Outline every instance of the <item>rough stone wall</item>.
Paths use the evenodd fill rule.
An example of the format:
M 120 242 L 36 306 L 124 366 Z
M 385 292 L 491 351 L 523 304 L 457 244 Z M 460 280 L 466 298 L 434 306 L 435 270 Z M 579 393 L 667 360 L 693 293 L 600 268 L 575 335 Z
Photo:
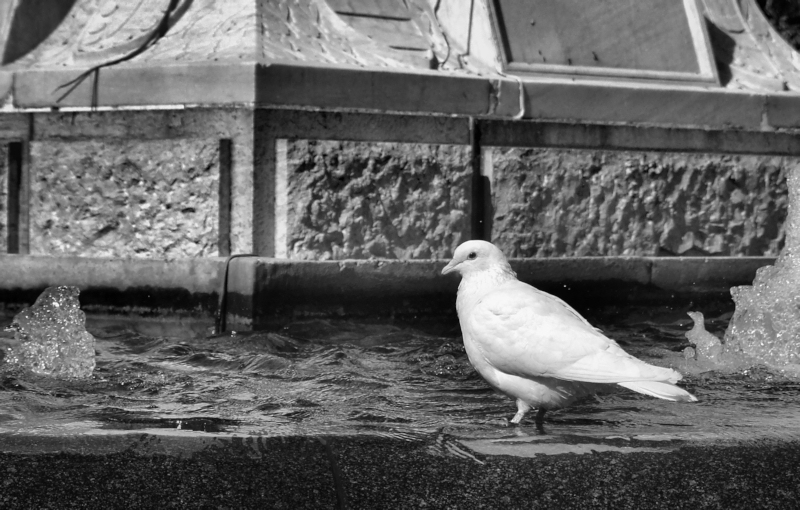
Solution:
M 8 247 L 8 227 L 7 223 L 8 215 L 8 154 L 7 143 L 0 143 L 0 253 L 7 253 Z
M 212 139 L 232 139 L 232 143 L 230 242 L 232 253 L 251 253 L 253 249 L 253 202 L 254 190 L 253 111 L 243 108 L 198 108 L 181 110 L 155 110 L 40 113 L 34 114 L 34 131 L 38 141 L 56 140 L 63 141 L 103 140 L 107 144 L 118 144 L 122 141 L 157 142 L 172 144 L 169 140 L 207 140 L 211 150 Z
M 493 215 L 492 238 L 509 256 L 520 257 L 542 256 L 659 255 L 777 255 L 784 242 L 783 224 L 787 205 L 786 172 L 800 170 L 800 158 L 710 154 L 501 148 L 490 148 L 493 173 Z
M 179 258 L 217 255 L 218 233 L 219 160 L 217 140 L 180 139 L 160 141 L 91 141 L 69 142 L 47 141 L 31 143 L 30 250 L 32 254 L 113 257 Z
M 388 258 L 409 259 L 450 257 L 455 247 L 468 238 L 470 230 L 471 192 L 470 150 L 465 146 L 299 140 L 288 143 L 287 151 L 287 181 L 289 209 L 287 213 L 287 246 L 289 258 L 300 259 Z

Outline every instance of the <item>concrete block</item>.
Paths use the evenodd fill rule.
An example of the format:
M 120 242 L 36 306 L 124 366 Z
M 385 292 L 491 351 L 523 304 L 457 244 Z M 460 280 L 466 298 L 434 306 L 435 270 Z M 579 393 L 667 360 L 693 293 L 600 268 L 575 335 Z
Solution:
M 800 97 L 794 94 L 771 94 L 766 97 L 766 122 L 771 128 L 780 129 L 800 129 Z
M 265 137 L 283 139 L 360 141 L 365 142 L 381 142 L 443 144 L 469 144 L 469 120 L 463 117 L 443 116 L 429 116 L 332 111 L 317 111 L 278 109 L 258 109 L 256 119 L 256 127 L 261 135 Z
M 440 275 L 446 261 L 424 260 L 406 260 L 294 261 L 248 256 L 231 259 L 228 268 L 225 304 L 227 330 L 246 331 L 269 328 L 312 317 L 393 320 L 455 320 L 455 302 L 459 279 L 452 275 Z M 133 260 L 0 255 L 0 311 L 14 311 L 31 304 L 44 288 L 54 285 L 74 285 L 80 288 L 82 308 L 90 314 L 137 318 L 153 317 L 176 320 L 187 319 L 209 323 L 218 315 L 227 259 Z M 758 268 L 773 263 L 775 259 L 766 257 L 587 257 L 579 258 L 514 259 L 510 262 L 521 280 L 561 298 L 580 309 L 595 308 L 613 304 L 674 302 L 675 293 L 693 299 L 714 297 L 728 300 L 730 286 L 750 284 Z
M 526 101 L 525 118 L 591 122 L 604 122 L 651 125 L 760 130 L 765 99 L 761 95 L 717 89 L 707 89 L 684 87 L 657 87 L 641 85 L 625 85 L 608 82 L 579 82 L 567 80 L 525 81 Z
M 650 285 L 650 259 L 641 257 L 557 257 L 545 258 L 509 259 L 520 280 L 562 299 L 572 306 L 585 310 L 612 303 L 657 302 L 662 298 Z
M 279 150 L 277 183 L 284 182 L 287 208 L 276 207 L 276 229 L 285 225 L 285 235 L 280 231 L 282 239 L 276 238 L 276 256 L 297 259 L 397 258 L 402 259 L 448 258 L 457 245 L 470 238 L 471 188 L 472 184 L 469 146 L 296 140 L 288 143 L 285 152 Z
M 469 115 L 485 115 L 491 112 L 492 87 L 486 78 L 436 72 L 379 70 L 347 66 L 331 67 L 307 64 L 302 65 L 276 64 L 258 67 L 256 100 L 259 105 L 299 106 L 325 108 L 348 108 L 396 112 L 435 113 Z
M 4 71 L 0 71 L 0 105 L 7 103 L 10 98 L 10 95 L 13 89 L 14 76 L 13 72 Z
M 645 285 L 650 284 L 650 277 L 651 259 L 639 257 L 560 257 L 556 258 L 541 258 L 509 259 L 512 266 L 520 280 L 536 286 L 559 284 L 566 286 L 577 284 L 585 284 L 594 285 L 600 282 L 604 284 L 615 281 L 623 283 Z
M 8 141 L 27 140 L 31 132 L 31 117 L 29 114 L 15 113 L 8 113 L 4 112 L 0 117 L 0 139 Z
M 97 106 L 170 105 L 227 105 L 253 102 L 255 93 L 255 64 L 247 62 L 236 63 L 155 65 L 144 67 L 112 66 L 99 71 Z M 14 87 L 14 105 L 19 108 L 56 107 L 92 107 L 92 93 L 94 77 L 90 76 L 69 95 L 58 101 L 66 89 L 58 88 L 78 77 L 85 70 L 32 69 L 16 72 Z
M 29 117 L 33 124 L 34 141 L 42 141 L 52 139 L 64 141 L 109 140 L 163 140 L 183 138 L 227 138 L 240 139 L 249 134 L 252 138 L 253 118 L 253 111 L 245 108 L 170 108 L 150 110 L 106 110 L 71 112 L 38 112 L 24 116 L 20 115 L 26 122 Z M 7 117 L 1 116 L 0 121 Z
M 291 261 L 262 258 L 240 258 L 232 261 L 229 270 L 229 320 L 243 330 L 251 325 L 256 330 L 270 325 L 285 323 L 298 318 L 318 316 L 407 317 L 453 316 L 458 283 L 455 278 L 448 278 L 440 274 L 445 261 L 361 261 L 357 260 L 339 261 Z M 247 321 L 247 313 L 252 313 L 252 322 Z
M 523 120 L 480 120 L 481 141 L 483 146 L 587 149 L 604 150 L 652 150 L 715 153 L 779 155 L 800 155 L 800 138 L 791 133 L 716 129 L 697 129 L 558 122 Z
M 220 311 L 225 314 L 225 323 L 221 329 L 229 331 L 248 331 L 253 330 L 253 318 L 263 313 L 258 308 L 258 290 L 261 285 L 258 280 L 259 276 L 257 272 L 258 265 L 257 260 L 247 257 L 236 257 L 229 260 L 227 269 L 224 304 L 226 309 Z
M 0 255 L 0 302 L 9 309 L 30 305 L 46 287 L 57 285 L 72 285 L 81 289 L 80 301 L 84 310 L 94 313 L 137 316 L 159 316 L 209 318 L 216 314 L 224 271 L 224 259 L 208 258 L 167 261 L 142 259 L 136 260 L 87 258 L 81 257 L 46 257 L 11 255 Z
M 492 151 L 492 199 L 493 213 L 491 238 L 509 257 L 598 256 L 719 255 L 776 256 L 782 244 L 787 203 L 786 174 L 800 167 L 800 157 L 663 152 L 551 149 L 496 149 Z
M 776 259 L 772 257 L 724 257 L 718 258 L 696 257 L 681 257 L 675 258 L 661 257 L 652 259 L 652 284 L 663 289 L 682 292 L 714 292 L 727 293 L 732 286 L 751 285 L 758 269 L 764 266 L 774 264 Z
M 218 255 L 219 217 L 219 148 L 217 139 L 157 141 L 101 141 L 67 142 L 45 141 L 31 143 L 30 252 L 39 255 L 77 255 L 97 257 L 138 257 L 171 258 L 214 256 Z

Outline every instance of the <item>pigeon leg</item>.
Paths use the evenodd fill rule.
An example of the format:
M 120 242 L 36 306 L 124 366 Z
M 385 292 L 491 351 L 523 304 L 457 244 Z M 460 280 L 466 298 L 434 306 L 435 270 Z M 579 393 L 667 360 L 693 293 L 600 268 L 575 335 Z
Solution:
M 512 424 L 519 424 L 523 418 L 526 413 L 531 409 L 530 405 L 520 399 L 516 399 L 518 410 L 514 417 L 511 421 Z
M 545 431 L 543 425 L 544 416 L 546 412 L 546 409 L 542 407 L 539 407 L 537 413 L 535 420 L 536 428 L 541 434 L 545 434 Z

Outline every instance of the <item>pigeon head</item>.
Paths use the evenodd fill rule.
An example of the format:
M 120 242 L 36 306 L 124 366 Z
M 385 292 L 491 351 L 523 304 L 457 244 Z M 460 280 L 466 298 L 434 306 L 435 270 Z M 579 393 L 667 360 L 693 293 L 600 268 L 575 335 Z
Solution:
M 459 273 L 463 277 L 473 274 L 485 271 L 501 271 L 499 272 L 514 274 L 504 254 L 495 246 L 489 242 L 477 240 L 471 240 L 460 245 L 455 251 L 452 260 L 442 269 L 442 274 L 447 274 L 451 272 Z

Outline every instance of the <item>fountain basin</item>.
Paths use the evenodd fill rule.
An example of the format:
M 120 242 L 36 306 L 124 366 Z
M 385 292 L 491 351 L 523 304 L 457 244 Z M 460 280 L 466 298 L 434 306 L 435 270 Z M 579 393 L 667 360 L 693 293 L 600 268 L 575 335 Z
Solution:
M 680 506 L 739 508 L 789 505 L 797 496 L 800 391 L 796 382 L 762 368 L 727 373 L 698 370 L 681 355 L 691 323 L 685 312 L 696 305 L 676 298 L 667 306 L 606 305 L 580 310 L 631 353 L 652 363 L 678 368 L 686 376 L 682 384 L 701 399 L 697 404 L 675 404 L 624 391 L 612 391 L 546 417 L 547 436 L 536 435 L 532 422 L 510 429 L 506 421 L 514 412 L 513 401 L 490 390 L 468 365 L 454 317 L 435 320 L 303 318 L 264 331 L 192 338 L 143 334 L 134 323 L 87 323 L 97 341 L 97 367 L 91 381 L 56 381 L 4 368 L 0 378 L 0 456 L 7 474 L 0 501 L 11 507 L 62 505 L 91 508 L 111 505 L 209 506 L 321 508 L 513 507 L 635 507 L 645 500 L 652 509 Z M 729 304 L 705 305 L 708 330 L 719 335 L 725 328 L 733 310 Z

